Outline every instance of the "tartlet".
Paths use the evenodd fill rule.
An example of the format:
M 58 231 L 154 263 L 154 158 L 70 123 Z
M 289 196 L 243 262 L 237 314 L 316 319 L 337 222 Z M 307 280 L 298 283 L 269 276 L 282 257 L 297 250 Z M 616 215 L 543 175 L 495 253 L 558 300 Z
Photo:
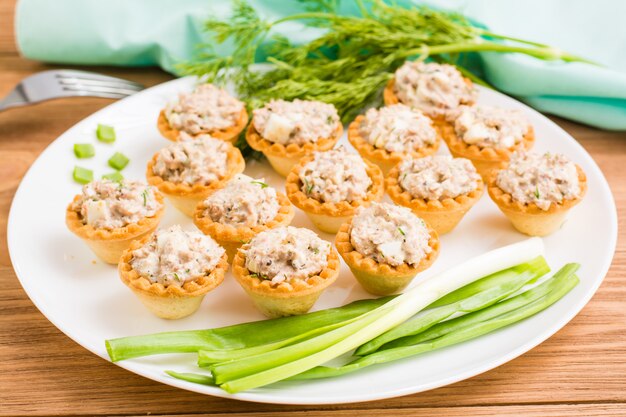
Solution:
M 207 184 L 199 183 L 190 184 L 185 182 L 174 182 L 157 175 L 154 171 L 160 152 L 157 152 L 147 164 L 146 176 L 148 183 L 158 188 L 170 201 L 175 207 L 186 215 L 192 217 L 197 204 L 201 201 L 214 190 L 221 188 L 231 179 L 245 169 L 245 161 L 239 149 L 227 142 L 223 142 L 226 147 L 226 169 L 224 175 L 218 179 Z M 176 144 L 172 144 L 169 148 L 184 143 L 183 141 Z M 204 138 L 199 140 L 209 140 L 208 138 Z M 195 140 L 189 143 L 193 143 L 197 140 Z
M 197 205 L 194 213 L 193 220 L 194 224 L 205 234 L 209 235 L 214 239 L 226 250 L 229 262 L 231 262 L 240 247 L 259 233 L 265 230 L 289 225 L 295 214 L 292 206 L 287 197 L 282 193 L 276 191 L 276 198 L 278 205 L 275 216 L 271 219 L 262 224 L 247 225 L 245 224 L 230 224 L 214 220 L 206 214 L 208 198 L 204 200 Z M 248 177 L 248 181 L 262 185 L 255 185 L 258 187 L 268 187 L 259 180 L 254 180 Z M 209 198 L 220 191 L 217 189 Z M 228 184 L 232 184 L 238 180 L 237 178 Z M 222 191 L 229 187 L 228 185 Z
M 519 140 L 518 142 L 511 146 L 505 147 L 500 147 L 480 146 L 476 144 L 469 144 L 458 135 L 455 125 L 449 125 L 441 126 L 440 130 L 444 140 L 453 156 L 465 158 L 471 160 L 484 181 L 488 181 L 491 171 L 503 168 L 509 160 L 514 152 L 520 150 L 527 150 L 531 149 L 535 141 L 535 136 L 533 126 L 529 124 L 527 130 Z M 467 109 L 467 110 L 478 109 L 477 107 Z M 481 108 L 488 108 L 485 105 Z
M 209 134 L 214 138 L 231 142 L 235 142 L 248 123 L 249 117 L 245 107 L 241 112 L 241 113 L 235 125 L 225 129 L 205 131 L 189 136 L 196 137 L 205 134 Z M 167 139 L 175 142 L 180 140 L 181 131 L 172 127 L 167 120 L 164 110 L 162 110 L 159 115 L 157 122 L 157 127 L 160 133 Z
M 395 165 L 407 157 L 419 158 L 430 155 L 435 154 L 439 148 L 441 141 L 441 136 L 438 129 L 431 125 L 427 126 L 431 129 L 435 139 L 432 143 L 428 143 L 424 146 L 416 149 L 401 151 L 390 151 L 380 147 L 376 147 L 367 140 L 363 135 L 361 126 L 366 119 L 366 115 L 358 115 L 355 119 L 349 126 L 348 131 L 348 140 L 359 153 L 364 158 L 380 167 L 385 177 Z M 412 111 L 422 113 L 417 110 L 413 109 Z M 392 105 L 386 109 L 389 109 L 396 105 Z M 425 117 L 421 116 L 426 120 L 431 121 Z M 397 105 L 403 106 L 401 103 Z M 385 111 L 384 107 L 381 111 Z
M 189 132 L 172 126 L 166 114 L 166 108 L 160 111 L 157 121 L 157 128 L 162 135 L 169 140 L 177 142 L 180 138 L 181 132 L 185 132 L 192 137 L 196 137 L 203 134 L 209 134 L 213 137 L 219 139 L 234 142 L 245 128 L 248 122 L 248 114 L 244 104 L 241 102 L 241 108 L 235 121 L 230 126 L 217 128 L 205 129 L 200 129 L 199 131 Z M 211 89 L 216 89 L 210 85 L 199 86 L 199 88 L 205 87 Z M 223 94 L 227 94 L 222 90 L 218 90 Z M 237 99 L 232 98 L 233 101 Z M 193 95 L 194 93 L 189 94 Z
M 499 171 L 494 171 L 487 182 L 489 196 L 510 221 L 515 228 L 520 232 L 532 236 L 546 236 L 560 229 L 566 219 L 567 212 L 583 200 L 587 187 L 587 181 L 585 173 L 580 166 L 574 164 L 578 181 L 579 193 L 575 198 L 568 199 L 564 199 L 560 202 L 552 202 L 547 209 L 543 209 L 533 202 L 525 203 L 517 200 L 509 193 L 505 191 L 499 186 L 497 182 Z
M 409 208 L 415 214 L 426 221 L 439 235 L 452 231 L 465 215 L 480 199 L 484 190 L 484 184 L 480 176 L 474 170 L 475 180 L 475 188 L 470 191 L 453 197 L 449 196 L 441 198 L 424 198 L 413 195 L 402 186 L 400 179 L 400 175 L 403 163 L 399 163 L 390 172 L 385 182 L 386 190 L 392 201 L 399 205 Z M 473 169 L 473 167 L 468 161 L 466 163 Z
M 234 277 L 252 300 L 256 307 L 265 315 L 271 318 L 303 314 L 309 311 L 324 290 L 338 278 L 340 264 L 337 254 L 329 243 L 324 241 L 328 246 L 328 254 L 321 270 L 309 276 L 305 279 L 287 277 L 282 282 L 273 283 L 271 279 L 265 279 L 250 271 L 247 266 L 246 252 L 250 245 L 255 243 L 254 239 L 249 243 L 245 244 L 237 253 L 232 264 Z M 256 238 L 264 234 L 285 229 L 297 229 L 292 227 L 267 230 L 260 233 Z M 307 229 L 299 229 L 309 232 Z
M 413 71 L 419 74 L 427 74 L 439 71 L 443 72 L 452 77 L 451 84 L 457 83 L 457 87 L 462 87 L 468 91 L 455 91 L 456 106 L 463 105 L 471 105 L 475 103 L 475 90 L 472 81 L 466 77 L 463 77 L 459 71 L 453 66 L 446 64 L 415 62 L 407 61 L 395 72 L 394 77 L 389 80 L 383 92 L 383 98 L 384 102 L 387 106 L 399 103 L 405 104 L 418 109 L 431 118 L 437 127 L 449 124 L 449 116 L 457 109 L 454 107 L 448 108 L 450 104 L 445 102 L 429 103 L 423 103 L 420 105 L 402 100 L 398 96 L 396 92 L 397 84 L 396 79 L 402 71 Z M 439 81 L 433 83 L 437 85 Z
M 72 203 L 69 204 L 66 210 L 66 224 L 70 231 L 82 239 L 98 257 L 103 261 L 110 264 L 117 264 L 124 250 L 128 248 L 134 240 L 139 239 L 152 234 L 156 229 L 164 212 L 163 196 L 154 188 L 153 194 L 158 207 L 154 215 L 142 218 L 136 222 L 128 224 L 122 227 L 116 227 L 111 229 L 95 227 L 85 223 L 83 217 L 75 208 L 82 198 L 80 194 L 75 196 Z
M 430 250 L 416 266 L 405 263 L 395 266 L 377 261 L 371 257 L 365 256 L 355 249 L 351 241 L 352 218 L 341 226 L 335 238 L 335 246 L 338 252 L 350 269 L 357 280 L 366 291 L 375 295 L 390 295 L 401 291 L 406 288 L 416 275 L 430 267 L 437 258 L 439 251 L 439 241 L 437 232 L 426 224 L 429 234 L 428 246 Z
M 314 153 L 305 156 L 294 166 L 286 179 L 285 189 L 288 197 L 292 204 L 304 211 L 318 229 L 328 233 L 336 233 L 341 225 L 352 216 L 358 207 L 367 205 L 374 201 L 382 199 L 384 192 L 384 178 L 378 166 L 366 160 L 361 160 L 365 165 L 365 171 L 371 183 L 364 196 L 349 201 L 329 202 L 322 202 L 306 194 L 302 190 L 305 185 L 300 178 L 300 174 L 307 164 L 313 161 L 318 153 Z M 340 150 L 334 150 L 328 152 L 343 152 Z
M 343 133 L 343 127 L 337 115 L 335 109 L 332 122 L 335 125 L 330 134 L 321 137 L 317 137 L 315 141 L 307 141 L 303 143 L 296 143 L 290 142 L 282 143 L 268 140 L 256 128 L 256 119 L 258 115 L 254 115 L 250 124 L 246 132 L 246 139 L 251 148 L 264 154 L 267 159 L 276 172 L 283 176 L 287 176 L 290 171 L 300 158 L 315 151 L 323 151 L 332 149 L 340 138 Z M 327 104 L 316 102 L 310 102 L 302 100 L 293 100 L 297 104 L 305 103 Z M 255 114 L 260 110 L 264 110 L 278 102 L 270 102 L 262 109 L 255 110 Z M 283 101 L 277 101 L 283 103 Z
M 138 273 L 132 266 L 133 252 L 141 248 L 150 241 L 151 236 L 147 236 L 139 240 L 133 241 L 130 247 L 125 250 L 119 261 L 118 270 L 121 281 L 135 294 L 148 310 L 157 316 L 164 319 L 179 319 L 190 315 L 197 311 L 206 294 L 222 283 L 228 267 L 227 256 L 224 251 L 216 265 L 208 275 L 196 276 L 180 285 L 164 285 L 159 282 L 154 282 Z

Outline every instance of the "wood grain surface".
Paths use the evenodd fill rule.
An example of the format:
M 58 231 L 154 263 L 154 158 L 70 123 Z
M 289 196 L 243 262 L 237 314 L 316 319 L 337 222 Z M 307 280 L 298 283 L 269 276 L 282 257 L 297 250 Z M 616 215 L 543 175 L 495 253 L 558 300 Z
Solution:
M 626 416 L 626 249 L 624 226 L 626 218 L 626 134 L 597 130 L 556 118 L 552 118 L 577 139 L 597 161 L 610 183 L 618 208 L 620 231 L 614 262 L 602 286 L 592 300 L 573 321 L 546 342 L 519 358 L 487 373 L 453 385 L 424 393 L 375 402 L 330 406 L 281 406 L 240 402 L 205 396 L 169 387 L 130 373 L 88 352 L 61 333 L 36 309 L 22 289 L 11 266 L 6 243 L 6 224 L 11 201 L 22 176 L 44 148 L 70 126 L 112 101 L 86 98 L 60 100 L 0 113 L 0 416 L 95 415 L 195 415 L 199 414 L 241 416 L 325 416 L 331 411 L 338 416 L 550 416 Z M 24 59 L 17 55 L 13 37 L 12 16 L 15 0 L 0 0 L 0 96 L 6 94 L 19 80 L 32 73 L 53 67 Z M 89 68 L 94 70 L 152 85 L 168 80 L 170 76 L 156 69 Z

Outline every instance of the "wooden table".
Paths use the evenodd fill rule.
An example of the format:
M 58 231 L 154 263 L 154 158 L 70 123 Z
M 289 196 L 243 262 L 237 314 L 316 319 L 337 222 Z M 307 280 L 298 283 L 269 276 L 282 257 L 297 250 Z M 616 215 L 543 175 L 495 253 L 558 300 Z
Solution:
M 626 244 L 622 230 L 613 264 L 603 284 L 593 299 L 573 321 L 546 342 L 519 358 L 487 373 L 453 385 L 424 393 L 376 402 L 330 406 L 281 406 L 247 403 L 205 396 L 169 387 L 130 373 L 90 353 L 61 333 L 36 309 L 20 286 L 11 265 L 6 244 L 6 224 L 11 201 L 22 176 L 43 149 L 65 130 L 86 116 L 109 104 L 110 100 L 85 98 L 60 100 L 0 113 L 0 305 L 0 416 L 92 415 L 186 415 L 197 414 L 246 416 L 257 415 L 304 416 L 322 416 L 331 412 L 343 416 L 384 416 L 391 415 L 467 417 L 472 416 L 626 416 L 626 263 Z M 617 203 L 621 231 L 626 219 L 626 134 L 601 131 L 556 118 L 552 118 L 581 142 L 602 168 L 611 186 Z M 0 0 L 0 97 L 26 75 L 52 67 L 20 58 L 14 46 L 12 23 L 14 0 Z M 168 80 L 170 76 L 156 69 L 95 68 L 94 70 L 152 85 Z

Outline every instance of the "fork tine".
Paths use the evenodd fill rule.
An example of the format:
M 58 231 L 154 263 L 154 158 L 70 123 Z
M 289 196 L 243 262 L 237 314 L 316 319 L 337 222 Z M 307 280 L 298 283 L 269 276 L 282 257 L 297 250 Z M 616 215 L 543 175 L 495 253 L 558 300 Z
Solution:
M 104 86 L 82 86 L 78 85 L 72 86 L 68 85 L 62 87 L 64 91 L 67 91 L 76 93 L 80 93 L 82 92 L 87 94 L 98 93 L 106 93 L 127 95 L 131 95 L 137 92 L 137 90 L 129 88 L 118 87 Z
M 96 92 L 78 91 L 71 95 L 77 97 L 95 97 L 100 98 L 121 99 L 129 96 L 129 94 L 114 93 Z
M 87 88 L 92 86 L 101 87 L 123 88 L 128 89 L 135 91 L 140 91 L 144 88 L 135 84 L 114 82 L 108 81 L 86 79 L 68 78 L 59 78 L 59 83 L 64 86 L 87 87 Z
M 122 84 L 135 86 L 136 87 L 145 88 L 142 84 L 132 81 L 91 72 L 75 70 L 53 70 L 55 76 L 60 79 L 67 79 L 88 80 L 110 82 L 120 83 Z

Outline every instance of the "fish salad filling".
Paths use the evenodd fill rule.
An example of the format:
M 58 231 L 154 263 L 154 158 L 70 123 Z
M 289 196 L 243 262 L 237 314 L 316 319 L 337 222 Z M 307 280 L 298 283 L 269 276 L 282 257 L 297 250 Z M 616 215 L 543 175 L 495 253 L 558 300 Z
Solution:
M 540 154 L 533 152 L 515 152 L 512 157 L 507 168 L 498 172 L 496 179 L 496 185 L 503 191 L 511 195 L 513 200 L 525 204 L 533 203 L 543 210 L 548 210 L 552 204 L 558 204 L 566 200 L 573 200 L 581 197 L 581 189 L 576 165 L 563 155 L 551 153 Z
M 290 144 L 303 145 L 307 143 L 315 143 L 321 138 L 331 138 L 340 124 L 340 120 L 336 109 L 333 105 L 317 101 L 310 101 L 297 99 L 293 101 L 272 100 L 263 107 L 254 111 L 253 123 L 256 130 L 263 138 L 271 142 L 285 145 Z
M 190 185 L 197 184 L 207 185 L 226 176 L 229 146 L 227 142 L 216 139 L 208 135 L 203 135 L 194 140 L 176 142 L 163 149 L 159 152 L 153 167 L 153 173 L 168 181 L 176 183 L 182 183 Z
M 431 117 L 446 117 L 453 113 L 460 105 L 474 103 L 476 96 L 476 91 L 465 80 L 460 72 L 453 65 L 443 64 L 406 61 L 395 73 L 394 91 L 400 102 L 419 109 Z
M 313 160 L 304 165 L 298 174 L 302 185 L 301 190 L 309 197 L 321 202 L 337 203 L 343 201 L 351 202 L 357 199 L 365 197 L 372 182 L 367 172 L 367 167 L 365 163 L 358 155 L 346 152 L 345 148 L 341 147 L 336 149 L 324 152 L 315 152 Z
M 244 109 L 244 104 L 230 95 L 225 91 L 211 84 L 203 84 L 196 87 L 193 92 L 180 94 L 178 100 L 167 104 L 165 111 L 165 115 L 171 127 L 194 135 L 199 133 L 225 129 L 236 125 L 241 113 Z
M 203 204 L 205 208 L 204 215 L 215 222 L 235 226 L 244 226 L 251 227 L 264 225 L 276 217 L 280 207 L 275 189 L 267 185 L 263 179 L 254 179 L 243 174 L 239 174 L 222 189 L 218 190 L 206 199 Z
M 398 181 L 402 189 L 407 192 L 413 197 L 425 200 L 441 200 L 467 194 L 477 189 L 480 177 L 472 163 L 464 158 L 454 158 L 450 156 L 439 155 L 416 159 L 406 159 L 399 165 Z
M 159 283 L 166 287 L 171 285 L 180 286 L 187 282 L 203 276 L 208 276 L 215 268 L 226 251 L 211 238 L 197 231 L 185 231 L 178 224 L 167 229 L 162 229 L 156 232 L 145 245 L 133 251 L 130 265 L 138 274 L 153 283 Z
M 456 135 L 469 145 L 475 145 L 481 148 L 496 148 L 501 149 L 513 147 L 522 141 L 524 137 L 529 130 L 530 126 L 523 113 L 519 111 L 488 106 L 462 106 L 459 110 L 459 115 L 456 119 L 454 124 Z
M 83 186 L 80 198 L 72 204 L 72 209 L 78 213 L 85 224 L 97 229 L 105 229 L 110 230 L 124 227 L 130 224 L 138 223 L 141 219 L 155 216 L 158 211 L 163 205 L 155 199 L 155 188 L 138 181 L 124 180 L 117 182 L 106 180 L 95 180 Z
M 361 134 L 373 147 L 383 149 L 388 152 L 410 152 L 434 145 L 437 139 L 437 134 L 430 119 L 418 110 L 413 109 L 403 104 L 397 104 L 377 109 L 371 108 L 366 112 L 360 127 Z
M 320 273 L 327 265 L 331 247 L 330 243 L 320 238 L 312 231 L 308 229 L 287 226 L 261 232 L 250 241 L 242 250 L 245 255 L 245 265 L 252 276 L 271 281 L 272 284 L 276 285 L 286 281 L 297 280 L 305 280 Z
M 359 207 L 352 220 L 350 234 L 350 241 L 355 250 L 365 257 L 373 258 L 377 263 L 384 263 L 395 267 L 404 264 L 416 267 L 433 249 L 429 246 L 430 232 L 423 220 L 416 216 L 407 208 L 385 203 L 373 203 L 367 207 Z

